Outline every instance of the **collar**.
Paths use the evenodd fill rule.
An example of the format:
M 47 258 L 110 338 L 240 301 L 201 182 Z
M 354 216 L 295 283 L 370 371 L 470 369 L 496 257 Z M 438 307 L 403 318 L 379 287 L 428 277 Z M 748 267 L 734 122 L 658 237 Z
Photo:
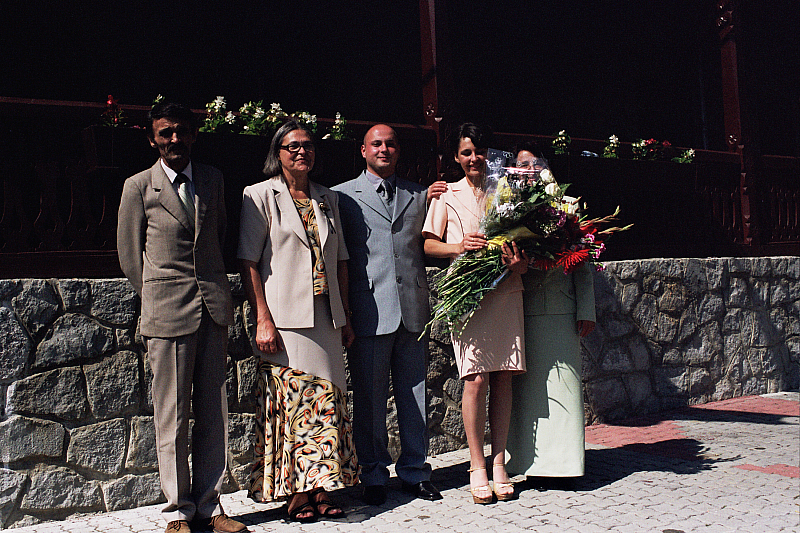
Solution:
M 161 166 L 171 183 L 173 183 L 173 185 L 178 173 L 166 165 L 163 159 L 160 159 Z M 181 173 L 188 177 L 189 182 L 193 182 L 192 164 L 190 159 L 188 164 Z
M 384 179 L 372 173 L 368 170 L 365 170 L 365 174 L 369 182 L 374 186 L 376 190 L 379 185 L 383 183 Z M 392 174 L 392 175 L 385 179 L 387 181 L 396 189 L 396 174 Z

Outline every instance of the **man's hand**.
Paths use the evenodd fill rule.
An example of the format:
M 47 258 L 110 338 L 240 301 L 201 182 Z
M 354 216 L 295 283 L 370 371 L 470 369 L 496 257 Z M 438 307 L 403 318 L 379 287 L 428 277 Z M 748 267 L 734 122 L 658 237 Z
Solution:
M 429 203 L 434 199 L 438 199 L 447 189 L 447 183 L 444 181 L 436 181 L 428 187 L 427 192 L 427 203 Z

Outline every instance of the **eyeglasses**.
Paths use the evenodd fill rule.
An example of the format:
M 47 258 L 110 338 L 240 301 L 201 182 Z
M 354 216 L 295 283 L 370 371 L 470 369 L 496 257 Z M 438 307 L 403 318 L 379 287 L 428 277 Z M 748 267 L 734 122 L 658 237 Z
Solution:
M 517 168 L 527 168 L 537 170 L 547 168 L 547 162 L 540 158 L 536 158 L 532 160 L 519 160 L 515 163 Z
M 294 142 L 279 147 L 291 153 L 299 153 L 301 148 L 308 152 L 312 152 L 316 149 L 313 143 L 309 141 L 300 143 Z

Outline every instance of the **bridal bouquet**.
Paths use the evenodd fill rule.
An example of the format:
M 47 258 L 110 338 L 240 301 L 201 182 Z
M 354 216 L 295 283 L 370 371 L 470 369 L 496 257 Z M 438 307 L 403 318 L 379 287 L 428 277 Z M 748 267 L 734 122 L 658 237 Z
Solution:
M 559 185 L 543 160 L 538 160 L 533 169 L 502 167 L 487 172 L 484 195 L 485 213 L 481 222 L 481 230 L 490 242 L 486 248 L 461 254 L 433 283 L 440 302 L 433 307 L 433 317 L 428 327 L 435 321 L 443 322 L 448 330 L 458 334 L 467 323 L 485 295 L 499 285 L 509 272 L 502 261 L 502 244 L 513 242 L 526 253 L 530 261 L 529 267 L 544 270 L 558 267 L 568 274 L 586 262 L 602 268 L 598 260 L 605 248 L 604 239 L 616 231 L 623 231 L 630 227 L 602 227 L 617 218 L 619 208 L 611 215 L 593 220 L 579 214 L 579 199 L 563 195 L 569 185 Z

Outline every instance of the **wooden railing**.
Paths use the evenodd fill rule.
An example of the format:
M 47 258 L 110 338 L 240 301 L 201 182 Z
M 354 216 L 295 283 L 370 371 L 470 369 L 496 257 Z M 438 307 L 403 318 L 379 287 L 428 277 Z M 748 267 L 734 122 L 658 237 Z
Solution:
M 154 164 L 157 154 L 148 145 L 143 129 L 91 126 L 100 116 L 102 105 L 77 103 L 0 99 L 0 143 L 4 163 L 0 167 L 0 279 L 31 277 L 120 277 L 115 247 L 116 218 L 122 184 L 127 177 Z M 698 151 L 694 164 L 651 161 L 618 160 L 572 155 L 553 156 L 550 163 L 559 182 L 571 184 L 569 193 L 582 196 L 588 203 L 590 216 L 607 215 L 618 205 L 622 206 L 621 223 L 634 223 L 633 230 L 613 236 L 605 260 L 657 257 L 695 257 L 800 254 L 800 159 L 765 155 L 755 184 L 749 186 L 750 229 L 757 237 L 745 243 L 742 204 L 741 161 L 736 153 Z M 263 179 L 260 171 L 268 148 L 269 138 L 239 135 L 201 133 L 192 154 L 196 159 L 219 167 L 225 175 L 229 228 L 225 254 L 229 271 L 234 271 L 242 188 Z M 395 125 L 401 139 L 400 174 L 426 185 L 437 179 L 437 140 L 434 131 L 423 126 Z M 359 140 L 320 141 L 318 151 L 324 185 L 332 185 L 355 177 L 363 168 Z M 602 152 L 603 141 L 574 139 L 571 153 Z M 537 138 L 535 135 L 498 135 L 501 146 L 507 148 L 517 140 Z M 125 110 L 133 122 L 142 123 L 146 108 L 130 106 Z M 360 139 L 371 124 L 351 120 L 352 137 Z M 331 121 L 320 120 L 320 131 L 324 131 Z M 546 146 L 550 137 L 537 137 Z

